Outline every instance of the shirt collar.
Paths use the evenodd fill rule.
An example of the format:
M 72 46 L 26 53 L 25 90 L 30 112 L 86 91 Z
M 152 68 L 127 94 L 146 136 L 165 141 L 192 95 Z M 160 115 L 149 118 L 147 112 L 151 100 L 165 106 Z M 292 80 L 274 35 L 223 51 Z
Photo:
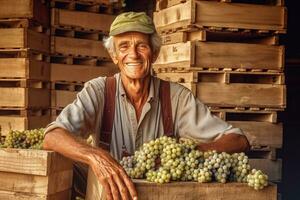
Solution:
M 151 75 L 150 86 L 149 94 L 148 97 L 147 102 L 151 102 L 153 100 L 158 100 L 158 91 L 157 89 L 159 84 L 157 83 L 157 79 Z M 119 91 L 119 95 L 123 97 L 126 97 L 126 93 L 122 82 L 120 73 L 117 73 L 115 76 L 115 77 L 117 81 L 117 90 Z M 116 95 L 118 95 L 117 93 Z

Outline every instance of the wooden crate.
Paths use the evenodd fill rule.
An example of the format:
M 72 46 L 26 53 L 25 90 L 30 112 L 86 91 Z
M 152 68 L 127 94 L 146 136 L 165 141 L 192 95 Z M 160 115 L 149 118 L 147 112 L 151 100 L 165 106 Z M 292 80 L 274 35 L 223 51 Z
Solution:
M 54 54 L 71 55 L 76 56 L 87 57 L 91 57 L 98 58 L 104 60 L 110 60 L 110 57 L 108 53 L 104 47 L 102 42 L 100 41 L 95 41 L 91 40 L 74 38 L 64 37 L 53 36 L 52 38 L 51 36 L 51 53 Z
M 190 200 L 197 199 L 214 200 L 218 199 L 227 200 L 236 199 L 251 200 L 255 199 L 260 200 L 273 200 L 277 199 L 277 188 L 275 185 L 271 185 L 260 191 L 256 191 L 245 184 L 239 183 L 228 183 L 224 184 L 218 183 L 208 183 L 186 182 L 174 182 L 166 184 L 161 184 L 151 183 L 141 180 L 134 180 L 139 200 L 171 200 L 175 199 Z
M 31 88 L 22 88 L 4 87 L 0 87 L 0 92 L 1 96 L 0 101 L 0 107 L 9 107 L 30 108 L 42 108 L 49 107 L 50 105 L 50 94 L 49 89 Z
M 180 80 L 193 79 L 200 80 L 201 82 L 194 83 L 186 82 L 180 83 L 190 89 L 197 98 L 201 101 L 207 105 L 211 106 L 220 107 L 241 107 L 264 108 L 273 108 L 284 109 L 286 106 L 286 86 L 282 84 L 268 83 L 268 81 L 274 81 L 271 75 L 271 80 L 269 80 L 268 77 L 263 77 L 253 76 L 249 74 L 241 73 L 230 73 L 229 80 L 225 81 L 229 77 L 223 76 L 228 73 L 203 73 L 201 77 L 198 72 L 199 77 L 195 77 L 193 73 L 187 73 L 187 75 L 191 75 L 191 77 L 185 76 L 180 79 L 176 77 L 176 73 L 174 73 L 175 78 Z M 157 76 L 165 80 L 173 80 L 168 77 L 172 77 L 173 73 L 159 73 Z M 246 80 L 251 80 L 251 78 L 258 78 L 257 81 L 266 81 L 267 83 L 261 82 L 256 83 L 240 82 L 241 81 Z M 280 76 L 278 81 L 282 81 L 281 80 Z M 231 76 L 232 80 L 230 80 Z
M 40 200 L 44 199 L 46 200 L 50 199 L 65 200 L 70 199 L 70 190 L 72 186 L 72 162 L 64 157 L 55 152 L 40 150 L 3 149 L 0 149 L 0 199 L 20 199 Z
M 217 1 L 227 3 L 248 3 L 257 4 L 272 5 L 283 6 L 284 4 L 284 0 L 251 0 L 247 1 L 243 0 L 214 0 Z M 156 11 L 159 11 L 170 7 L 176 5 L 180 4 L 185 1 L 179 0 L 157 0 L 156 3 Z
M 244 183 L 228 183 L 224 184 L 220 183 L 209 183 L 187 182 L 174 182 L 162 184 L 152 183 L 145 180 L 135 179 L 133 181 L 138 194 L 138 200 L 171 200 L 175 199 L 186 200 L 193 200 L 197 199 L 202 200 L 217 200 L 215 199 L 230 200 L 234 199 L 241 200 L 277 200 L 277 186 L 271 183 L 266 187 L 262 190 L 257 191 L 250 187 Z M 105 200 L 105 193 L 101 185 L 96 181 L 96 177 L 93 172 L 89 170 L 88 178 L 88 182 L 86 200 L 91 200 L 98 199 Z
M 57 64 L 51 63 L 51 81 L 55 82 L 58 81 L 63 81 L 76 82 L 74 81 L 81 82 L 86 82 L 94 78 L 101 76 L 111 76 L 118 72 L 119 70 L 117 66 L 112 63 L 110 63 L 106 66 L 107 65 L 101 66 L 97 66 L 79 65 L 75 65 Z
M 75 91 L 56 90 L 52 90 L 51 93 L 51 107 L 54 108 L 63 108 L 67 106 L 69 104 L 73 102 L 76 98 L 77 92 Z
M 0 10 L 0 18 L 28 18 L 37 21 L 43 25 L 43 26 L 48 27 L 50 22 L 49 13 L 47 6 L 42 0 L 20 0 L 16 1 L 6 0 L 0 0 L 1 5 Z
M 49 36 L 43 33 L 41 33 L 25 28 L 8 28 L 4 29 L 0 29 L 0 48 L 5 48 L 10 49 L 14 48 L 14 49 L 18 48 L 23 49 L 25 48 L 40 51 L 45 53 L 49 52 L 50 43 Z
M 97 13 L 112 14 L 120 12 L 121 8 L 117 5 L 119 4 L 113 4 L 113 2 L 109 2 L 106 0 L 103 1 L 99 0 L 94 1 L 88 0 L 79 1 L 61 0 L 51 0 L 50 3 L 50 7 L 53 8 L 57 8 L 61 9 L 72 10 L 88 12 Z
M 3 136 L 7 135 L 10 130 L 19 130 L 21 131 L 31 129 L 47 127 L 45 126 L 51 122 L 51 117 L 46 115 L 43 116 L 27 116 L 29 117 L 21 116 L 0 116 L 0 120 L 1 132 Z
M 256 148 L 260 147 L 262 148 L 266 147 L 271 148 L 282 148 L 283 140 L 283 128 L 282 123 L 278 123 L 276 124 L 268 122 L 246 121 L 228 121 L 228 123 L 233 125 L 234 127 L 238 127 L 242 129 L 246 136 L 251 146 L 255 146 Z
M 162 40 L 163 45 L 180 43 L 190 41 L 202 41 L 221 42 L 225 42 L 246 43 L 258 44 L 273 45 L 279 45 L 279 36 L 267 33 L 261 33 L 251 32 L 246 30 L 242 31 L 225 30 L 219 29 L 215 29 L 209 28 L 211 29 L 193 29 L 193 31 L 177 31 L 177 32 L 160 35 Z
M 44 80 L 46 81 L 50 79 L 50 68 L 49 63 L 41 61 L 25 58 L 0 58 L 0 77 L 13 78 Z
M 107 34 L 109 33 L 110 26 L 113 21 L 116 17 L 114 15 L 102 14 L 85 12 L 75 11 L 60 9 L 53 8 L 51 11 L 51 25 L 54 26 L 63 26 L 78 27 L 82 29 L 100 31 Z
M 160 53 L 157 60 L 153 65 L 154 69 L 161 68 L 182 68 L 186 69 L 201 68 L 214 68 L 247 69 L 273 70 L 278 71 L 282 71 L 284 66 L 284 46 L 276 46 L 256 44 L 233 43 L 221 42 L 200 42 L 189 42 L 166 45 L 162 46 Z
M 277 112 L 280 110 L 257 109 L 253 108 L 244 108 L 240 107 L 232 108 L 221 108 L 209 107 L 209 108 L 213 114 L 226 121 L 234 121 L 255 122 L 267 122 L 275 124 L 278 122 Z
M 189 0 L 185 2 L 165 9 L 158 12 L 154 12 L 154 22 L 159 33 L 160 32 L 167 32 L 171 30 L 184 29 L 184 28 L 188 29 L 192 26 L 201 27 L 216 27 L 234 29 L 266 30 L 275 31 L 278 33 L 285 33 L 286 31 L 287 18 L 286 8 L 279 6 L 272 6 L 258 5 L 225 3 L 212 1 L 203 1 Z M 264 13 L 263 15 L 259 15 L 256 13 Z

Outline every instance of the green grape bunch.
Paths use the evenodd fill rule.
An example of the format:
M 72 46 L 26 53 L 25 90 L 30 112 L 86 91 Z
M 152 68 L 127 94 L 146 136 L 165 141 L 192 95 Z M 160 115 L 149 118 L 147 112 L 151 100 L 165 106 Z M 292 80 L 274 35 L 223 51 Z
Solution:
M 262 189 L 268 185 L 268 177 L 261 170 L 251 169 L 247 155 L 244 153 L 239 153 L 229 154 L 224 152 L 210 151 L 203 152 L 196 149 L 197 145 L 194 141 L 187 139 L 180 139 L 179 141 L 174 138 L 164 136 L 143 144 L 141 148 L 136 151 L 133 156 L 123 157 L 120 163 L 131 178 L 145 179 L 148 181 L 161 184 L 173 181 L 196 181 L 202 183 L 210 182 L 214 181 L 222 183 L 231 182 L 239 182 L 246 183 L 255 189 Z
M 30 149 L 42 149 L 42 146 L 44 138 L 44 129 L 42 128 L 38 129 L 26 130 L 23 131 L 15 130 L 10 130 L 9 132 L 3 141 L 2 140 L 1 145 L 0 147 L 5 148 L 11 148 Z

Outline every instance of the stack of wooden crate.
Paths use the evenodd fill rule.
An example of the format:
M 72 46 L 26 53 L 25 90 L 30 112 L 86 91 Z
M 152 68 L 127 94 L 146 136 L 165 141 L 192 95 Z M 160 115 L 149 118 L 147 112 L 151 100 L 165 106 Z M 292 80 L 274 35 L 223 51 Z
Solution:
M 1 0 L 0 13 L 0 92 L 1 96 L 0 101 L 0 125 L 4 136 L 11 129 L 15 129 L 22 130 L 43 127 L 50 122 L 50 114 L 49 110 L 50 104 L 49 73 L 50 75 L 49 63 L 47 63 L 47 55 L 49 52 L 50 41 L 47 33 L 47 29 L 49 25 L 49 15 L 47 6 L 40 0 L 25 0 L 19 1 Z
M 38 150 L 5 149 L 0 149 L 0 199 L 11 200 L 67 200 L 71 199 L 71 192 L 73 172 L 72 169 L 72 162 L 64 157 L 54 152 Z
M 269 0 L 263 5 L 244 3 L 237 3 L 242 1 L 229 2 L 185 0 L 162 0 L 157 2 L 157 10 L 154 14 L 154 20 L 156 27 L 162 38 L 163 45 L 158 59 L 154 65 L 154 70 L 157 76 L 163 79 L 179 82 L 187 87 L 218 116 L 232 124 L 243 129 L 252 147 L 250 154 L 252 166 L 264 170 L 272 181 L 281 181 L 281 160 L 276 157 L 276 150 L 282 147 L 283 130 L 282 125 L 278 120 L 277 113 L 286 107 L 286 89 L 284 81 L 284 47 L 278 44 L 279 34 L 286 33 L 286 10 L 281 1 L 275 1 L 273 6 Z
M 118 68 L 112 62 L 106 50 L 103 45 L 102 38 L 108 35 L 109 29 L 111 24 L 114 19 L 116 14 L 120 11 L 119 1 L 113 3 L 107 0 L 81 0 L 77 1 L 69 0 L 51 0 L 51 73 L 50 77 L 52 84 L 51 98 L 52 118 L 55 119 L 62 109 L 75 99 L 77 92 L 81 90 L 85 82 L 99 76 L 110 76 L 118 72 Z

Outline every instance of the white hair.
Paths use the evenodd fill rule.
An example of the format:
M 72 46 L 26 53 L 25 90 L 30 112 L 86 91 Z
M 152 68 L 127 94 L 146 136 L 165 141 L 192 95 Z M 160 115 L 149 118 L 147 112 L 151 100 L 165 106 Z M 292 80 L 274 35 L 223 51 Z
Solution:
M 150 35 L 150 39 L 151 45 L 152 53 L 156 53 L 158 54 L 160 50 L 161 46 L 161 39 L 159 35 L 155 32 L 154 33 Z M 115 47 L 113 41 L 113 36 L 108 36 L 110 37 L 104 37 L 103 40 L 104 47 L 114 56 L 116 55 L 116 52 Z

